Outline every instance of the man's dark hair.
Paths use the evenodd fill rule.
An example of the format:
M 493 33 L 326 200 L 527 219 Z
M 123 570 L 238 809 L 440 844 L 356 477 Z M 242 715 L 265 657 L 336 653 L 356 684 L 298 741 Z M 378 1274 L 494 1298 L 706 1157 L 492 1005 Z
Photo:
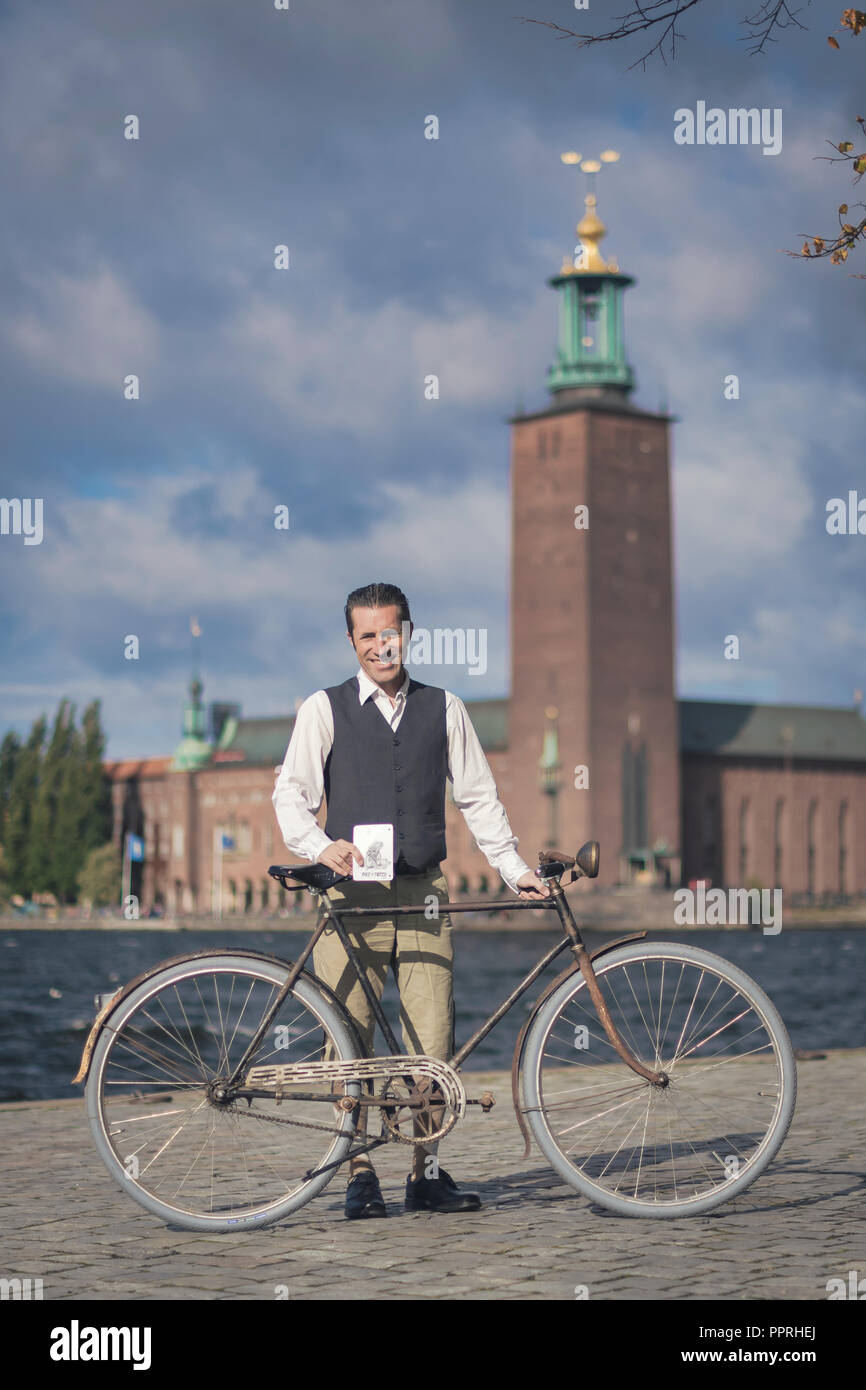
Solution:
M 404 593 L 395 585 L 384 583 L 370 583 L 351 592 L 348 596 L 344 610 L 347 632 L 354 634 L 352 611 L 355 607 L 376 608 L 398 606 L 400 614 L 400 622 L 411 622 L 408 602 Z

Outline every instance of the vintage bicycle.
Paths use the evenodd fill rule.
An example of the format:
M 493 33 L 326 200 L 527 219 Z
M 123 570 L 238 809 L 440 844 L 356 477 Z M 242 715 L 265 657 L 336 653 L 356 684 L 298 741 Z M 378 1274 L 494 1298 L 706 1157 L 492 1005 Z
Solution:
M 788 1132 L 796 1097 L 795 1061 L 784 1023 L 765 993 L 740 969 L 695 945 L 649 940 L 645 931 L 587 951 L 561 880 L 597 876 L 600 846 L 591 840 L 575 856 L 543 851 L 536 874 L 551 889 L 549 898 L 449 903 L 447 912 L 555 911 L 564 935 L 449 1061 L 402 1052 L 347 934 L 346 921 L 381 915 L 381 907 L 340 907 L 326 892 L 345 877 L 322 865 L 270 867 L 269 873 L 289 891 L 309 889 L 321 904 L 315 929 L 296 962 L 245 949 L 196 952 L 167 961 L 134 980 L 104 1003 L 88 1037 L 79 1071 L 93 1137 L 107 1168 L 138 1203 L 170 1224 L 198 1231 L 226 1232 L 263 1226 L 296 1212 L 318 1195 L 349 1158 L 391 1142 L 408 1144 L 445 1137 L 472 1106 L 489 1112 L 494 1096 L 468 1097 L 461 1066 L 554 960 L 568 951 L 571 961 L 543 992 L 516 1038 L 512 1070 L 512 1100 L 528 1158 L 531 1136 L 563 1181 L 599 1205 L 625 1216 L 668 1218 L 707 1212 L 747 1189 L 773 1159 Z M 305 967 L 325 927 L 337 931 L 390 1052 L 365 1056 L 351 1019 L 330 989 Z M 357 1122 L 363 1108 L 381 1121 L 372 1139 Z M 401 915 L 423 911 L 416 906 L 392 909 Z

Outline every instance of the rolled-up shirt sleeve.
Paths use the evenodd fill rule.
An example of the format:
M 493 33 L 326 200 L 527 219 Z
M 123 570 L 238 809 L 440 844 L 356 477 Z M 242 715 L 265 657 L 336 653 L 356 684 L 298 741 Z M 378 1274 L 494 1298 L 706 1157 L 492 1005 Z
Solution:
M 332 841 L 316 820 L 324 798 L 324 767 L 333 743 L 333 719 L 328 698 L 323 690 L 317 692 L 302 703 L 298 710 L 293 731 L 283 763 L 278 772 L 272 800 L 283 841 L 289 851 L 313 862 Z
M 511 890 L 517 892 L 517 879 L 531 870 L 516 851 L 517 838 L 512 832 L 505 809 L 499 799 L 495 781 L 477 735 L 462 701 L 449 693 L 447 712 L 448 756 L 448 774 L 453 786 L 453 799 L 464 818 L 480 850 Z

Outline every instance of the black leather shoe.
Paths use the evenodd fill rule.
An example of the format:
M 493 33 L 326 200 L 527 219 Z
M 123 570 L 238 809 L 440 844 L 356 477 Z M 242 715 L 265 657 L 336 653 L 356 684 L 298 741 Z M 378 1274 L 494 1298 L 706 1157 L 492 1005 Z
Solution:
M 386 1217 L 387 1213 L 376 1173 L 371 1170 L 362 1170 L 351 1179 L 347 1187 L 345 1206 L 345 1218 L 350 1219 Z
M 407 1178 L 404 1211 L 424 1210 L 438 1212 L 453 1212 L 478 1210 L 481 1206 L 480 1196 L 473 1192 L 461 1192 L 450 1176 L 444 1169 L 440 1168 L 437 1178 L 422 1178 L 414 1182 L 411 1177 Z

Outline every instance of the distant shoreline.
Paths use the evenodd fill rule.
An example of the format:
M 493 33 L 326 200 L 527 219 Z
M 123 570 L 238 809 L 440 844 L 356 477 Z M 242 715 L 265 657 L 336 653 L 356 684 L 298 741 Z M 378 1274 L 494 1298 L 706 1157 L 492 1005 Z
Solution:
M 0 931 L 43 931 L 222 932 L 242 935 L 263 933 L 310 934 L 316 921 L 314 914 L 298 914 L 287 918 L 241 917 L 212 918 L 202 917 L 126 920 L 120 917 L 83 919 L 79 918 L 26 918 L 15 915 L 0 916 Z M 572 902 L 572 909 L 581 928 L 592 932 L 625 934 L 636 931 L 645 931 L 655 934 L 667 932 L 746 931 L 762 934 L 761 924 L 726 923 L 693 925 L 675 923 L 672 910 L 666 919 L 658 909 L 649 913 L 647 903 L 637 910 L 595 915 L 591 909 L 581 913 L 580 904 Z M 782 930 L 866 929 L 866 904 L 854 906 L 822 909 L 793 908 L 783 912 Z M 509 920 L 505 916 L 470 918 L 470 914 L 454 915 L 452 922 L 455 932 L 521 932 L 559 929 L 554 914 L 529 915 L 522 911 Z

